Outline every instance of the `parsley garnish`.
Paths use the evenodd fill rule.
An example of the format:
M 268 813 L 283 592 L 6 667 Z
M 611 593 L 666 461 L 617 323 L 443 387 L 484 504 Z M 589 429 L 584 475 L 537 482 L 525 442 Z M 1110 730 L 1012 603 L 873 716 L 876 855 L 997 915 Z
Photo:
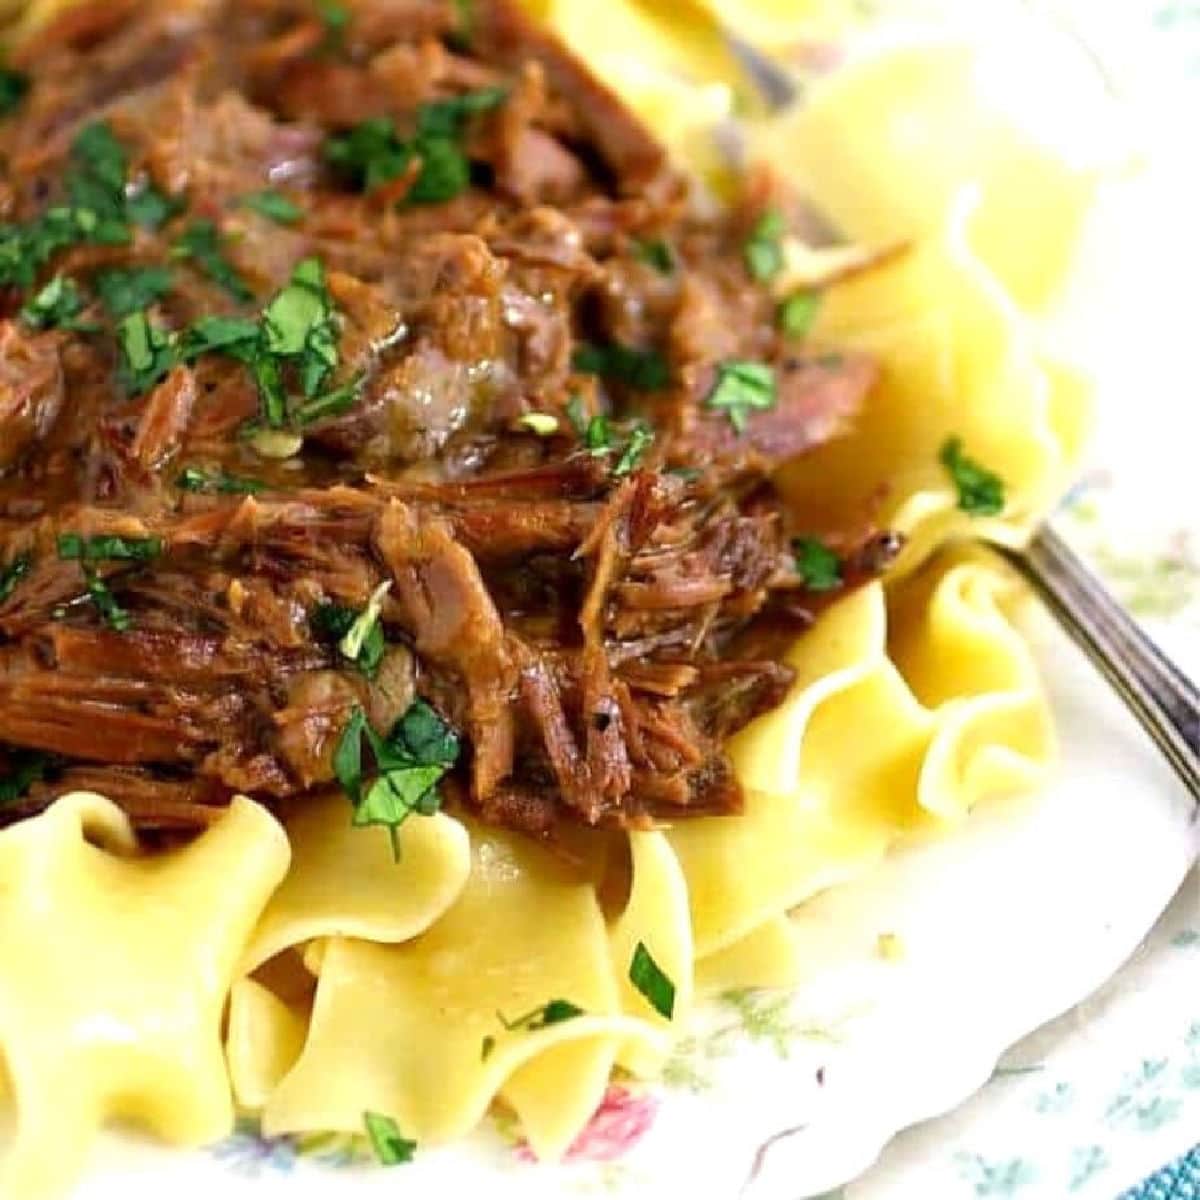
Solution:
M 675 985 L 656 963 L 644 943 L 639 941 L 629 968 L 629 978 L 635 987 L 661 1016 L 669 1020 L 673 1018 L 676 992 Z
M 19 582 L 31 572 L 33 565 L 33 559 L 28 553 L 17 556 L 7 567 L 0 571 L 0 605 L 8 600 L 15 590 Z
M 163 548 L 161 538 L 130 538 L 106 535 L 87 537 L 74 533 L 66 533 L 59 536 L 57 541 L 58 555 L 61 560 L 90 562 L 107 561 L 146 562 L 161 556 Z
M 346 384 L 303 403 L 296 408 L 292 415 L 293 424 L 302 428 L 317 422 L 345 414 L 356 404 L 361 395 L 366 376 L 360 374 Z
M 7 67 L 0 67 L 0 117 L 7 117 L 19 108 L 30 88 L 30 78 L 22 73 Z
M 342 47 L 352 14 L 348 8 L 337 0 L 316 0 L 316 7 L 320 18 L 326 29 L 326 39 L 325 48 L 330 51 L 335 51 Z
M 573 359 L 574 370 L 622 382 L 636 391 L 651 392 L 664 390 L 671 382 L 670 366 L 662 354 L 654 350 L 644 350 L 613 343 L 608 345 L 585 345 L 576 350 Z
M 318 258 L 303 260 L 296 268 L 290 283 L 270 303 L 264 311 L 262 319 L 263 343 L 266 351 L 275 358 L 290 361 L 299 372 L 304 393 L 310 400 L 317 397 L 324 383 L 339 361 L 333 302 L 327 289 L 324 268 Z
M 458 25 L 451 37 L 452 45 L 460 49 L 469 49 L 474 38 L 476 17 L 474 9 L 474 0 L 454 0 L 458 18 Z
M 752 277 L 759 282 L 769 282 L 784 268 L 784 257 L 782 239 L 787 230 L 783 215 L 778 210 L 769 210 L 756 223 L 743 247 L 746 266 Z
M 789 338 L 799 339 L 805 337 L 811 329 L 820 307 L 821 297 L 817 292 L 801 291 L 795 293 L 780 304 L 777 313 L 778 328 Z
M 85 567 L 84 572 L 88 594 L 100 614 L 115 631 L 126 632 L 132 624 L 132 617 L 116 600 L 106 583 L 93 568 Z
M 639 466 L 643 457 L 655 440 L 655 434 L 646 423 L 638 422 L 631 431 L 629 438 L 612 470 L 612 475 L 618 478 L 628 475 Z
M 151 306 L 168 293 L 172 287 L 172 275 L 169 269 L 159 266 L 149 267 L 113 268 L 99 272 L 94 279 L 94 287 L 103 305 L 114 319 L 119 320 Z
M 248 303 L 254 299 L 254 294 L 237 270 L 222 254 L 220 232 L 214 221 L 207 219 L 196 219 L 189 224 L 174 245 L 173 250 L 176 257 L 193 260 L 201 270 L 239 302 Z
M 162 193 L 152 184 L 148 183 L 126 200 L 126 213 L 130 221 L 139 226 L 154 231 L 162 227 L 169 220 L 184 209 L 185 204 Z
M 179 357 L 176 339 L 171 333 L 151 323 L 145 312 L 135 312 L 123 319 L 117 326 L 117 338 L 121 353 L 120 377 L 127 391 L 133 395 L 141 395 L 161 382 L 178 363 Z
M 770 410 L 775 407 L 777 400 L 777 388 L 774 370 L 768 365 L 752 361 L 732 360 L 719 365 L 716 383 L 706 402 L 708 409 L 727 411 L 732 425 L 739 434 L 745 431 L 750 412 Z
M 583 1015 L 584 1010 L 570 1002 L 562 999 L 554 999 L 512 1020 L 507 1020 L 501 1012 L 497 1012 L 497 1018 L 506 1030 L 510 1032 L 519 1031 L 534 1032 L 555 1024 Z
M 418 110 L 416 134 L 411 138 L 402 138 L 394 122 L 386 118 L 371 118 L 346 133 L 328 138 L 323 153 L 331 167 L 357 189 L 370 191 L 403 176 L 415 159 L 420 161 L 420 170 L 405 199 L 406 204 L 432 204 L 448 201 L 467 189 L 470 183 L 470 163 L 462 143 L 469 118 L 502 105 L 508 96 L 503 88 L 488 88 L 450 99 L 426 104 Z
M 207 353 L 222 353 L 249 364 L 257 356 L 260 331 L 258 322 L 247 318 L 218 315 L 208 315 L 200 318 L 187 329 L 180 340 L 180 355 L 186 361 L 191 362 Z
M 364 1126 L 378 1160 L 383 1166 L 391 1167 L 411 1162 L 418 1144 L 403 1137 L 395 1120 L 388 1116 L 368 1111 L 363 1114 Z
M 313 614 L 312 623 L 317 632 L 336 640 L 341 654 L 356 665 L 367 678 L 374 678 L 382 661 L 386 647 L 385 633 L 379 619 L 383 602 L 391 585 L 386 582 L 375 591 L 365 609 L 360 613 L 350 608 L 334 604 L 320 605 Z
M 192 493 L 238 495 L 255 495 L 266 489 L 267 485 L 260 481 L 248 478 L 235 476 L 219 470 L 207 471 L 194 467 L 188 467 L 176 478 L 176 485 L 180 490 Z
M 299 222 L 304 214 L 304 209 L 280 192 L 269 189 L 243 197 L 242 203 L 253 211 L 281 225 L 290 225 Z
M 955 436 L 948 439 L 941 449 L 939 460 L 951 476 L 958 493 L 958 507 L 964 512 L 976 517 L 999 515 L 1004 509 L 1006 500 L 1004 482 L 999 476 L 964 454 L 962 437 Z
M 0 776 L 0 805 L 13 803 L 25 796 L 33 785 L 44 780 L 50 760 L 46 755 L 32 751 L 18 750 L 8 752 L 9 770 Z
M 672 274 L 676 266 L 675 254 L 669 242 L 661 239 L 639 239 L 633 243 L 633 256 L 639 261 L 652 267 L 660 273 L 666 275 Z
M 836 590 L 842 586 L 841 563 L 839 557 L 820 540 L 810 537 L 800 537 L 793 540 L 792 546 L 797 572 L 808 590 L 814 592 L 824 592 Z
M 57 275 L 21 309 L 20 317 L 25 323 L 36 329 L 60 328 L 83 333 L 97 332 L 100 326 L 77 320 L 85 305 L 85 301 L 75 281 L 63 275 Z
M 335 774 L 354 805 L 353 824 L 357 827 L 380 825 L 388 829 L 396 862 L 400 855 L 398 830 L 414 813 L 429 816 L 437 812 L 442 802 L 436 786 L 457 761 L 461 750 L 458 737 L 426 702 L 418 700 L 411 705 L 385 740 L 371 728 L 361 708 L 354 709 L 336 748 L 333 763 Z M 365 735 L 380 775 L 365 791 L 363 781 L 362 740 Z

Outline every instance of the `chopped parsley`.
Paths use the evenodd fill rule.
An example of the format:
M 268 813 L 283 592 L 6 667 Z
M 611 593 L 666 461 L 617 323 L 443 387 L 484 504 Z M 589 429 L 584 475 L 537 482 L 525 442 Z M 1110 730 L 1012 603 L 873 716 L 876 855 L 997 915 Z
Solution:
M 176 200 L 159 191 L 153 184 L 148 183 L 127 198 L 126 203 L 126 214 L 131 222 L 141 227 L 154 231 L 159 229 L 173 217 L 183 210 L 185 206 L 183 202 Z
M 220 231 L 214 221 L 204 218 L 192 220 L 175 243 L 172 252 L 179 258 L 193 261 L 210 278 L 236 300 L 242 303 L 250 303 L 254 298 L 254 293 L 235 267 L 225 258 L 222 252 Z
M 372 729 L 361 708 L 355 708 L 338 742 L 333 761 L 335 774 L 354 806 L 353 824 L 357 827 L 383 826 L 388 829 L 396 862 L 400 856 L 398 829 L 414 814 L 430 816 L 440 809 L 441 799 L 437 786 L 446 773 L 459 760 L 460 738 L 425 701 L 415 701 L 400 719 L 385 740 Z M 379 773 L 374 782 L 364 788 L 362 741 L 365 736 Z
M 677 265 L 674 250 L 666 240 L 660 239 L 639 239 L 633 243 L 633 256 L 640 262 L 652 267 L 661 274 L 668 275 L 673 273 Z
M 126 632 L 132 624 L 131 616 L 116 600 L 106 583 L 93 568 L 85 567 L 84 572 L 88 594 L 99 613 L 113 629 L 119 632 Z
M 59 328 L 84 333 L 98 332 L 99 326 L 78 319 L 86 303 L 75 281 L 61 274 L 56 276 L 22 308 L 20 316 L 25 323 L 36 329 L 46 329 Z
M 183 470 L 176 480 L 176 486 L 183 491 L 200 494 L 255 495 L 266 489 L 267 485 L 261 481 L 232 475 L 220 470 L 206 471 L 196 467 L 188 467 Z
M 575 370 L 620 382 L 637 391 L 654 392 L 667 388 L 671 381 L 670 366 L 664 356 L 656 350 L 643 350 L 616 343 L 605 345 L 583 345 L 574 353 L 573 362 Z
M 415 133 L 410 139 L 402 136 L 393 121 L 387 118 L 369 118 L 346 133 L 328 138 L 323 151 L 328 164 L 355 189 L 370 191 L 403 177 L 417 162 L 419 169 L 405 198 L 406 205 L 443 203 L 466 191 L 471 181 L 471 166 L 462 141 L 471 117 L 494 109 L 506 102 L 507 90 L 502 88 L 488 88 L 419 107 Z
M 454 0 L 458 19 L 457 26 L 450 39 L 453 46 L 459 49 L 469 49 L 474 38 L 476 23 L 475 4 L 474 0 Z
M 244 206 L 264 217 L 281 225 L 290 225 L 299 222 L 304 215 L 304 209 L 280 192 L 270 189 L 248 195 L 241 200 Z
M 965 454 L 962 437 L 954 436 L 947 440 L 940 451 L 939 460 L 949 474 L 957 489 L 959 509 L 973 517 L 996 516 L 1004 511 L 1006 500 L 1005 482 L 999 476 Z
M 555 999 L 513 1020 L 507 1019 L 502 1012 L 497 1011 L 496 1017 L 507 1032 L 535 1032 L 556 1024 L 585 1015 L 584 1010 L 566 1000 Z M 495 1050 L 497 1043 L 496 1036 L 488 1035 L 483 1038 L 481 1044 L 481 1060 L 486 1062 Z
M 797 572 L 808 590 L 814 592 L 826 592 L 836 590 L 843 585 L 840 558 L 820 540 L 810 537 L 800 537 L 793 540 L 792 547 Z
M 131 206 L 136 211 L 137 197 L 130 198 L 127 193 L 127 156 L 107 123 L 99 122 L 83 127 L 72 143 L 64 180 L 68 203 L 54 205 L 33 220 L 23 224 L 0 224 L 0 286 L 14 286 L 26 290 L 32 288 L 40 271 L 61 251 L 77 244 L 126 245 L 130 240 Z
M 655 435 L 651 428 L 642 421 L 634 426 L 626 443 L 612 469 L 612 476 L 619 478 L 628 475 L 639 466 L 643 457 L 655 440 Z
M 535 1032 L 545 1028 L 583 1015 L 584 1010 L 570 1002 L 562 999 L 554 999 L 512 1020 L 506 1019 L 502 1013 L 497 1012 L 497 1018 L 506 1031 Z
M 292 415 L 292 423 L 302 428 L 318 422 L 342 415 L 351 410 L 360 398 L 365 380 L 365 375 L 360 374 L 341 387 L 332 390 L 305 402 L 296 407 Z
M 768 282 L 776 277 L 784 267 L 783 238 L 786 232 L 786 225 L 783 215 L 777 210 L 772 209 L 762 215 L 753 228 L 743 247 L 745 263 L 750 274 L 758 282 Z
M 170 332 L 152 324 L 145 311 L 131 313 L 117 325 L 117 339 L 121 354 L 119 374 L 125 389 L 132 395 L 140 395 L 150 390 L 163 380 L 179 362 L 177 340 Z
M 629 970 L 629 978 L 635 987 L 659 1014 L 670 1021 L 673 1017 L 676 993 L 675 985 L 656 963 L 644 943 L 638 942 Z
M 412 1162 L 418 1144 L 403 1137 L 395 1120 L 388 1116 L 368 1111 L 364 1113 L 364 1127 L 378 1161 L 385 1167 L 391 1167 Z
M 303 260 L 295 269 L 291 281 L 267 306 L 262 317 L 263 342 L 265 349 L 271 356 L 291 362 L 299 372 L 305 397 L 315 398 L 339 361 L 338 342 L 334 305 L 327 289 L 324 268 L 317 258 Z
M 739 434 L 744 432 L 751 412 L 769 410 L 775 407 L 777 400 L 777 386 L 774 371 L 769 365 L 751 361 L 731 360 L 719 365 L 716 383 L 705 404 L 710 410 L 727 411 L 731 425 Z
M 187 329 L 180 340 L 180 355 L 186 361 L 191 362 L 207 353 L 221 353 L 244 362 L 251 362 L 257 354 L 260 330 L 258 322 L 244 317 L 216 315 L 207 315 L 200 318 Z
M 577 393 L 571 395 L 566 406 L 566 415 L 572 426 L 581 439 L 586 437 L 589 421 L 582 397 Z
M 25 796 L 34 784 L 44 780 L 50 760 L 47 756 L 38 752 L 23 750 L 7 751 L 8 770 L 0 775 L 0 805 L 11 804 Z
M 785 336 L 795 339 L 802 339 L 809 333 L 820 308 L 821 296 L 818 292 L 800 291 L 795 293 L 781 303 L 777 311 L 777 323 L 780 330 Z
M 28 554 L 20 554 L 8 566 L 0 570 L 0 605 L 11 597 L 20 581 L 32 572 L 33 562 L 32 556 Z
M 160 556 L 163 548 L 162 540 L 158 538 L 130 538 L 106 535 L 86 537 L 76 533 L 67 533 L 59 535 L 57 545 L 59 559 L 66 561 L 97 562 L 102 561 L 147 562 Z
M 362 612 L 336 604 L 320 605 L 313 614 L 312 623 L 317 632 L 337 641 L 340 653 L 359 668 L 367 678 L 374 678 L 382 661 L 386 648 L 386 639 L 380 617 L 383 603 L 392 584 L 386 582 L 377 589 Z
M 12 114 L 19 108 L 29 91 L 31 82 L 27 75 L 7 67 L 0 67 L 0 117 L 6 117 Z
M 343 46 L 346 33 L 352 18 L 350 10 L 339 0 L 316 0 L 317 12 L 326 30 L 325 48 L 329 51 L 336 51 Z
M 171 291 L 173 283 L 171 271 L 167 267 L 151 266 L 147 267 L 113 268 L 104 270 L 95 275 L 93 285 L 104 307 L 115 320 L 119 320 L 151 306 Z

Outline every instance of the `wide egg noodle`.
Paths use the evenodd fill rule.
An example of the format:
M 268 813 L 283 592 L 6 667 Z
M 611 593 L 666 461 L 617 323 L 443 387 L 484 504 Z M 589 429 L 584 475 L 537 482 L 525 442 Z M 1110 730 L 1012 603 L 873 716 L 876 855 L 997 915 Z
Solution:
M 786 983 L 795 970 L 794 949 L 778 918 L 823 889 L 866 872 L 903 834 L 959 823 L 980 800 L 1039 783 L 1054 753 L 1050 722 L 1029 649 L 1008 621 L 1018 587 L 996 560 L 979 550 L 942 558 L 897 585 L 889 597 L 878 583 L 846 598 L 828 610 L 788 656 L 798 678 L 787 701 L 734 738 L 730 751 L 747 792 L 746 812 L 738 819 L 709 818 L 677 825 L 668 835 L 687 879 L 698 963 L 697 978 L 702 989 Z M 977 665 L 955 686 L 957 667 L 970 659 Z
M 72 1182 L 98 1129 L 112 1119 L 132 1122 L 177 1145 L 203 1145 L 229 1133 L 234 1113 L 220 1035 L 221 1016 L 243 949 L 268 898 L 286 871 L 290 851 L 281 829 L 265 809 L 243 798 L 236 799 L 219 822 L 185 849 L 142 856 L 128 820 L 115 805 L 98 796 L 80 793 L 61 798 L 43 814 L 0 832 L 0 956 L 5 964 L 5 983 L 0 992 L 0 1044 L 16 1109 L 16 1139 L 3 1164 L 1 1194 L 27 1200 L 57 1195 Z
M 593 886 L 578 880 L 547 852 L 521 837 L 471 825 L 472 870 L 457 902 L 425 934 L 396 947 L 335 937 L 324 944 L 309 1036 L 299 1060 L 271 1097 L 262 1115 L 268 1134 L 360 1130 L 364 1109 L 389 1113 L 407 1135 L 421 1142 L 445 1142 L 469 1133 L 501 1090 L 524 1119 L 526 1135 L 536 1152 L 549 1157 L 564 1152 L 599 1101 L 617 1046 L 634 1037 L 657 1045 L 666 1039 L 650 1022 L 622 1015 L 606 930 Z M 505 1030 L 496 1013 L 514 1020 L 555 1000 L 566 1000 L 585 1014 L 535 1030 Z M 538 1068 L 559 1090 L 552 1105 L 542 1093 L 529 1094 L 529 1080 L 519 1070 L 555 1047 L 573 1046 L 569 1073 L 550 1062 Z
M 813 336 L 815 347 L 858 348 L 874 355 L 882 376 L 850 435 L 815 450 L 783 474 L 780 485 L 800 509 L 840 528 L 873 511 L 879 524 L 906 535 L 907 547 L 898 570 L 913 569 L 939 546 L 957 537 L 981 538 L 1008 545 L 1022 545 L 1036 521 L 1051 507 L 1076 468 L 1087 425 L 1091 391 L 1081 375 L 1042 356 L 1027 322 L 970 246 L 967 231 L 975 210 L 975 196 L 968 190 L 943 231 L 881 267 L 835 284 L 825 294 Z M 939 459 L 949 438 L 959 437 L 966 454 L 1000 476 L 1005 486 L 1005 511 L 981 518 L 961 511 L 952 478 Z
M 386 830 L 353 827 L 350 806 L 344 795 L 331 793 L 309 800 L 286 819 L 285 826 L 294 854 L 291 871 L 269 905 L 243 961 L 247 974 L 283 950 L 320 938 L 343 936 L 383 943 L 403 942 L 421 934 L 453 904 L 466 882 L 471 863 L 468 834 L 461 824 L 445 814 L 405 822 L 398 832 L 399 862 L 395 861 Z
M 836 72 L 804 106 L 749 128 L 753 154 L 784 172 L 848 240 L 879 246 L 906 239 L 937 239 L 966 188 L 981 197 L 970 231 L 970 246 L 1019 305 L 1041 309 L 1063 289 L 1093 203 L 1102 172 L 1097 155 L 1081 153 L 1086 127 L 1070 128 L 1048 137 L 1046 112 L 1020 112 L 1005 101 L 1012 96 L 1011 63 L 971 46 L 940 43 L 891 49 Z M 1003 72 L 1004 83 L 997 87 L 992 77 Z

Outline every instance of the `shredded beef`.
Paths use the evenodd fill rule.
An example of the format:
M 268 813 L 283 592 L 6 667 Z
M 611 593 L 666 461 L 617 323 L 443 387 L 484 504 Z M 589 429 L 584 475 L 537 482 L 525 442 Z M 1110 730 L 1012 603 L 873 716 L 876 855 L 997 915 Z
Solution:
M 874 385 L 875 366 L 863 355 L 816 354 L 777 328 L 777 296 L 747 266 L 744 241 L 771 199 L 761 179 L 725 214 L 671 166 L 656 138 L 562 45 L 510 0 L 475 0 L 470 28 L 452 0 L 357 0 L 346 27 L 329 27 L 309 0 L 126 0 L 73 6 L 15 55 L 33 88 L 0 136 L 0 782 L 31 761 L 37 767 L 0 819 L 23 818 L 74 787 L 107 793 L 144 829 L 169 838 L 205 826 L 238 791 L 281 805 L 337 784 L 337 749 L 357 712 L 383 737 L 421 699 L 460 735 L 464 753 L 443 786 L 450 803 L 542 839 L 570 825 L 626 827 L 741 810 L 742 794 L 722 743 L 786 696 L 793 679 L 781 653 L 831 600 L 881 574 L 899 547 L 864 514 L 851 529 L 787 507 L 772 482 L 779 469 L 852 428 Z M 263 349 L 311 298 L 290 293 L 282 319 L 270 307 L 306 259 L 319 261 L 329 326 L 276 361 L 284 417 L 268 408 Z M 771 392 L 744 412 L 709 403 L 731 366 L 767 372 Z M 167 269 L 168 283 L 110 312 L 113 273 Z M 835 581 L 805 579 L 794 552 L 797 538 L 821 539 L 841 570 Z M 371 601 L 379 611 L 375 658 L 355 661 L 340 638 Z M 118 233 L 96 234 L 96 211 L 45 250 L 37 242 L 63 213 L 108 204 Z M 29 303 L 59 276 L 78 290 L 77 308 L 30 314 Z M 190 351 L 197 328 L 231 340 Z M 137 340 L 148 333 L 162 338 L 160 363 Z

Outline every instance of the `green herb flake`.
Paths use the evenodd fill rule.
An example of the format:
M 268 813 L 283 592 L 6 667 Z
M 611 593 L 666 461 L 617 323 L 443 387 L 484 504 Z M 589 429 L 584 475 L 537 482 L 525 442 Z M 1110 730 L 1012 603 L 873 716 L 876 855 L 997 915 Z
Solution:
M 0 604 L 4 603 L 11 597 L 19 583 L 32 572 L 33 564 L 33 557 L 27 553 L 16 556 L 5 568 L 0 569 Z
M 24 797 L 35 784 L 43 781 L 51 761 L 48 756 L 38 752 L 23 750 L 10 751 L 7 753 L 8 769 L 0 775 L 0 805 L 12 804 Z
M 759 282 L 768 282 L 776 277 L 784 267 L 783 238 L 787 230 L 783 215 L 777 210 L 769 210 L 756 223 L 744 245 L 744 257 L 747 268 L 753 278 Z
M 144 538 L 129 538 L 107 535 L 87 537 L 74 533 L 59 534 L 57 542 L 59 560 L 88 562 L 115 561 L 144 563 L 160 557 L 163 549 L 162 539 L 156 537 Z
M 321 421 L 338 417 L 350 411 L 360 399 L 365 381 L 365 375 L 360 374 L 343 386 L 333 389 L 299 405 L 293 415 L 293 423 L 297 426 L 303 428 Z
M 629 970 L 629 978 L 634 986 L 660 1015 L 668 1020 L 673 1019 L 676 993 L 675 985 L 657 964 L 644 943 L 638 942 Z
M 280 192 L 268 189 L 260 192 L 248 195 L 242 199 L 243 206 L 280 225 L 292 225 L 297 223 L 304 217 L 304 209 Z
M 232 475 L 220 470 L 206 471 L 196 467 L 188 467 L 183 470 L 176 480 L 176 487 L 183 491 L 196 494 L 240 495 L 254 495 L 266 490 L 267 485 L 261 481 Z
M 458 736 L 425 701 L 417 700 L 400 719 L 385 740 L 371 728 L 360 708 L 354 710 L 334 752 L 334 772 L 354 805 L 354 827 L 383 826 L 389 830 L 394 858 L 399 861 L 399 829 L 412 815 L 433 816 L 442 802 L 436 786 L 458 760 L 461 750 Z M 362 745 L 363 736 L 368 741 L 379 775 L 369 787 L 364 788 Z
M 535 1032 L 553 1025 L 584 1015 L 584 1010 L 570 1002 L 562 999 L 554 999 L 512 1020 L 506 1019 L 502 1012 L 497 1012 L 497 1018 L 507 1032 Z
M 806 337 L 810 331 L 819 311 L 822 297 L 819 292 L 801 291 L 795 293 L 780 304 L 777 313 L 777 323 L 780 330 L 786 337 L 797 340 Z
M 362 1116 L 366 1132 L 378 1161 L 385 1167 L 392 1167 L 412 1162 L 418 1144 L 403 1137 L 395 1120 L 388 1116 L 368 1111 Z
M 655 435 L 647 424 L 639 422 L 633 429 L 617 461 L 612 468 L 612 475 L 618 479 L 631 473 L 639 466 L 644 455 L 654 443 Z
M 706 402 L 708 409 L 728 412 L 730 422 L 739 434 L 744 432 L 751 412 L 769 410 L 775 407 L 777 400 L 777 385 L 773 369 L 768 365 L 751 361 L 732 360 L 719 365 L 716 383 Z
M 839 589 L 843 584 L 840 558 L 820 540 L 810 537 L 800 537 L 793 540 L 792 546 L 797 572 L 808 590 L 814 592 L 827 592 Z
M 507 89 L 489 88 L 424 105 L 418 110 L 414 137 L 403 138 L 394 122 L 386 118 L 370 118 L 345 133 L 328 138 L 323 149 L 327 163 L 355 189 L 370 191 L 403 177 L 415 160 L 420 167 L 404 201 L 406 205 L 435 204 L 451 200 L 469 187 L 471 179 L 470 163 L 462 142 L 471 117 L 494 109 L 506 101 Z
M 655 350 L 644 350 L 613 343 L 608 345 L 583 345 L 573 355 L 573 364 L 576 371 L 595 375 L 622 383 L 634 390 L 642 392 L 660 392 L 670 385 L 671 373 L 669 364 L 662 354 Z
M 475 0 L 454 0 L 457 16 L 457 27 L 453 32 L 451 40 L 453 45 L 459 49 L 469 49 L 474 39 L 476 26 Z
M 57 275 L 35 296 L 22 309 L 20 315 L 23 322 L 36 329 L 47 329 L 58 328 L 84 333 L 98 332 L 99 327 L 93 323 L 82 322 L 78 319 L 86 303 L 75 281 L 63 275 Z
M 7 67 L 0 66 L 0 117 L 10 116 L 20 107 L 30 89 L 31 81 L 27 75 Z
M 343 46 L 346 34 L 352 18 L 352 14 L 349 8 L 338 0 L 316 0 L 317 13 L 326 31 L 326 49 L 334 52 Z
M 254 300 L 254 293 L 235 267 L 225 258 L 222 249 L 222 237 L 215 222 L 208 219 L 194 219 L 186 228 L 174 244 L 173 251 L 178 258 L 192 261 L 210 278 L 240 303 L 248 303 Z
M 315 398 L 339 361 L 334 307 L 326 285 L 324 269 L 319 259 L 311 258 L 303 261 L 296 267 L 290 283 L 275 296 L 263 312 L 262 329 L 264 348 L 273 356 L 294 360 L 302 379 L 305 396 Z
M 670 275 L 675 271 L 677 264 L 675 253 L 670 243 L 663 239 L 638 239 L 633 244 L 632 252 L 634 259 L 651 267 L 661 274 Z
M 186 330 L 179 342 L 180 356 L 189 363 L 208 353 L 224 354 L 243 362 L 251 363 L 258 357 L 260 331 L 258 323 L 247 318 L 212 314 L 200 318 Z
M 607 455 L 612 447 L 612 437 L 610 425 L 607 417 L 601 414 L 597 414 L 590 419 L 583 435 L 584 444 L 589 453 L 597 457 Z
M 171 291 L 173 284 L 172 274 L 168 268 L 157 266 L 149 267 L 112 268 L 101 271 L 94 278 L 93 285 L 104 307 L 116 321 L 152 306 Z
M 94 569 L 85 566 L 85 579 L 89 597 L 104 620 L 117 632 L 125 632 L 132 626 L 132 617 L 116 600 L 106 583 Z
M 150 231 L 157 231 L 185 208 L 184 203 L 165 194 L 151 183 L 147 183 L 127 198 L 125 206 L 126 215 L 131 222 Z
M 391 587 L 391 582 L 385 582 L 378 587 L 369 600 L 367 607 L 353 621 L 339 642 L 339 649 L 343 656 L 356 664 L 369 679 L 374 677 L 382 661 L 386 647 L 385 636 L 380 620 L 383 604 Z
M 957 490 L 959 509 L 973 517 L 997 516 L 1003 512 L 1006 502 L 1006 490 L 1004 482 L 999 476 L 965 454 L 962 437 L 955 436 L 947 439 L 940 452 L 939 460 L 950 476 Z
M 568 420 L 577 434 L 582 439 L 586 437 L 589 424 L 589 420 L 582 397 L 576 393 L 571 395 L 566 406 L 566 413 Z
M 176 338 L 167 331 L 151 323 L 145 312 L 135 312 L 124 318 L 117 326 L 117 339 L 121 354 L 120 374 L 123 385 L 131 395 L 141 395 L 160 383 L 180 361 Z

